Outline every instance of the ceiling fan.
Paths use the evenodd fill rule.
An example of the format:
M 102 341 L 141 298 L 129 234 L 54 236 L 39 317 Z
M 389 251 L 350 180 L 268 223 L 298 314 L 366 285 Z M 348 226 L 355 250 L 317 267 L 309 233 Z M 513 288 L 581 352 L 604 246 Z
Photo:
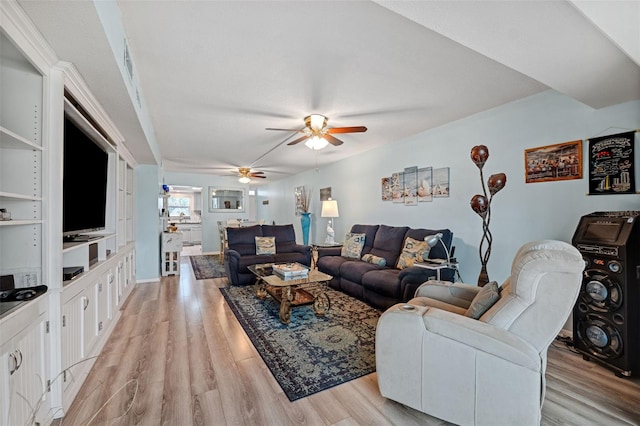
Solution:
M 266 130 L 290 131 L 304 133 L 304 135 L 288 143 L 287 145 L 294 145 L 306 140 L 305 145 L 312 149 L 318 150 L 325 147 L 330 143 L 335 146 L 343 145 L 343 141 L 332 135 L 334 134 L 347 133 L 366 132 L 367 128 L 363 126 L 337 127 L 327 127 L 328 117 L 318 114 L 312 114 L 304 118 L 305 127 L 301 129 L 290 129 L 268 128 Z
M 241 178 L 238 180 L 242 183 L 249 183 L 252 177 L 253 178 L 266 178 L 266 176 L 263 176 L 265 172 L 260 171 L 256 171 L 252 172 L 250 168 L 244 167 L 240 167 L 238 170 L 238 176 Z

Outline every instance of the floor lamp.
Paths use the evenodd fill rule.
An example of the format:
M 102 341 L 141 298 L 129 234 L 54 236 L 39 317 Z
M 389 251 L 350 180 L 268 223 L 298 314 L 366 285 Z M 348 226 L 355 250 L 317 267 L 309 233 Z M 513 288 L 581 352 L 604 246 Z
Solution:
M 326 217 L 330 218 L 327 225 L 327 236 L 325 240 L 325 244 L 335 244 L 335 233 L 333 227 L 333 217 L 339 217 L 339 212 L 338 208 L 337 201 L 329 198 L 328 200 L 322 202 L 321 217 Z

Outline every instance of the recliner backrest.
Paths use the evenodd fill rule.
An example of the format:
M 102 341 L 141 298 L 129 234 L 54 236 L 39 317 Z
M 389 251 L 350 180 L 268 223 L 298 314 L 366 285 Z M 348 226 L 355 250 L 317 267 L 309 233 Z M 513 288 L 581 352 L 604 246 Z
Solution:
M 573 308 L 581 286 L 584 263 L 579 251 L 568 243 L 550 240 L 543 240 L 523 245 L 513 260 L 510 277 L 503 283 L 500 299 L 482 316 L 480 320 L 508 330 L 532 344 L 539 351 L 545 350 L 561 329 Z
M 262 228 L 259 224 L 254 226 L 246 227 L 227 227 L 227 242 L 229 249 L 235 250 L 241 255 L 255 255 L 256 249 L 255 236 L 262 236 Z
M 399 227 L 380 225 L 376 233 L 370 253 L 376 256 L 385 258 L 387 265 L 392 267 L 395 266 L 404 244 L 405 236 L 409 228 L 405 226 Z
M 285 253 L 292 252 L 293 248 L 296 244 L 296 238 L 293 224 L 288 224 L 284 225 L 262 225 L 262 236 L 275 236 L 276 252 L 279 253 Z
M 372 225 L 354 224 L 351 229 L 349 233 L 361 233 L 365 234 L 365 242 L 360 255 L 369 254 L 372 248 L 376 233 L 380 225 Z

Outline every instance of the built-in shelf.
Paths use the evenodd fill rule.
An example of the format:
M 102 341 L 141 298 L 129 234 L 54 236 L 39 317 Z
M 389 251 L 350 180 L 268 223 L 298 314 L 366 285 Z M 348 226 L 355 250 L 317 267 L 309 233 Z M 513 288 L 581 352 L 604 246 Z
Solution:
M 82 248 L 83 246 L 87 246 L 91 244 L 96 243 L 103 240 L 107 240 L 113 238 L 117 235 L 114 233 L 110 233 L 108 234 L 94 235 L 99 237 L 89 241 L 73 242 L 63 242 L 63 253 Z
M 11 131 L 1 126 L 0 127 L 0 148 L 17 149 L 25 149 L 42 151 L 42 147 Z
M 0 226 L 20 226 L 27 225 L 42 224 L 44 220 L 17 220 L 11 219 L 13 220 L 8 220 L 0 221 Z
M 12 193 L 6 192 L 0 192 L 0 199 L 16 200 L 35 201 L 42 201 L 42 197 L 38 197 L 29 195 Z

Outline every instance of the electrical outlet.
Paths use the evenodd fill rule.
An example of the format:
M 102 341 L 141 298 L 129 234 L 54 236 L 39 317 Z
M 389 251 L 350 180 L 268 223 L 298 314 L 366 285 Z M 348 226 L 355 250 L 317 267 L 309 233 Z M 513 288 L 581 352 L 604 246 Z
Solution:
M 25 287 L 32 287 L 37 286 L 37 273 L 33 272 L 28 272 L 24 274 L 23 282 Z

